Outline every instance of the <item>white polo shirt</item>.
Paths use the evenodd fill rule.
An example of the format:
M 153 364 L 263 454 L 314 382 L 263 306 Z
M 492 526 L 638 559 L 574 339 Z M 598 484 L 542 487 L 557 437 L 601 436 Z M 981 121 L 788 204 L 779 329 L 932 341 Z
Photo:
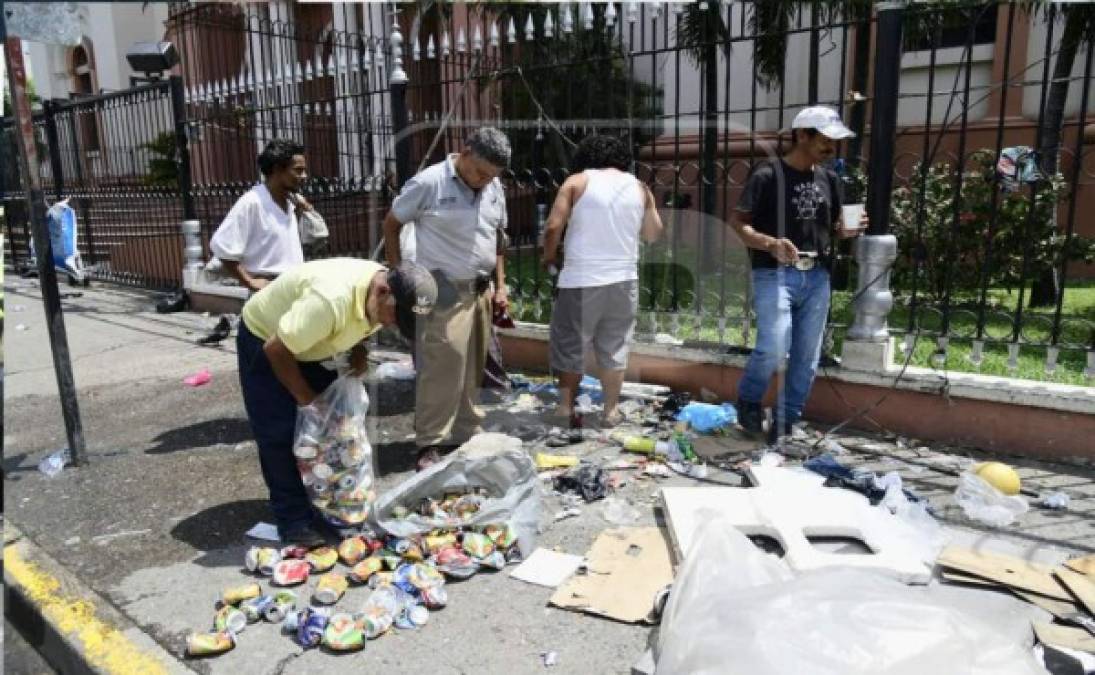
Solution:
M 239 198 L 211 238 L 210 247 L 214 255 L 222 260 L 237 261 L 250 275 L 277 276 L 304 261 L 297 220 L 292 202 L 288 203 L 288 211 L 282 210 L 273 199 L 271 194 L 265 185 L 260 183 Z

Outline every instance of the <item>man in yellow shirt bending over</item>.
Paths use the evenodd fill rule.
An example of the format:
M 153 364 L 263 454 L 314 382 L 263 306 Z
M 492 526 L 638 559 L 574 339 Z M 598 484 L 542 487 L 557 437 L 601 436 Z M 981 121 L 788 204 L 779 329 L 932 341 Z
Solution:
M 337 257 L 305 263 L 285 272 L 249 299 L 243 309 L 237 339 L 238 364 L 245 407 L 258 448 L 262 472 L 270 494 L 270 502 L 283 542 L 315 547 L 323 543 L 325 537 L 313 526 L 313 512 L 292 453 L 297 407 L 310 405 L 338 376 L 320 363 L 349 349 L 352 369 L 364 373 L 366 353 L 362 342 L 383 326 L 397 324 L 402 333 L 414 337 L 414 317 L 431 312 L 437 296 L 436 282 L 426 269 L 407 261 L 392 271 L 373 261 Z

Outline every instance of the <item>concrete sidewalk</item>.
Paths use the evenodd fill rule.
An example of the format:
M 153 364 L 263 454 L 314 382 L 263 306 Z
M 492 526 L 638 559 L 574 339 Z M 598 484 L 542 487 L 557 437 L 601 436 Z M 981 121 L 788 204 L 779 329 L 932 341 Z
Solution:
M 255 451 L 240 399 L 231 340 L 219 349 L 194 345 L 206 326 L 200 315 L 155 315 L 152 295 L 104 286 L 83 289 L 83 296 L 63 301 L 91 462 L 49 480 L 35 469 L 40 459 L 66 444 L 37 288 L 23 280 L 7 280 L 6 353 L 5 515 L 29 540 L 153 640 L 166 655 L 181 656 L 187 633 L 211 627 L 214 602 L 223 588 L 247 580 L 240 566 L 249 543 L 243 533 L 258 521 L 271 521 Z M 303 650 L 268 623 L 248 627 L 234 651 L 214 659 L 177 662 L 184 668 L 207 673 L 302 673 L 387 668 L 435 673 L 480 672 L 532 673 L 542 671 L 541 652 L 558 651 L 557 673 L 626 673 L 644 651 L 653 630 L 546 607 L 551 590 L 522 584 L 501 572 L 450 585 L 450 603 L 420 631 L 396 633 L 371 642 L 358 654 L 343 656 Z M 1095 476 L 1090 468 L 1015 461 L 1028 485 L 1065 490 L 1074 498 L 1069 512 L 1033 510 L 1005 533 L 1023 550 L 1056 557 L 1072 552 L 1095 550 Z M 954 465 L 960 458 L 950 449 L 921 449 L 917 442 L 874 439 L 867 447 L 899 457 L 871 456 L 870 451 L 846 456 L 850 462 L 900 471 L 911 489 L 930 498 L 944 516 L 970 538 L 989 536 L 963 520 L 950 498 L 956 481 L 935 468 Z M 369 430 L 379 456 L 379 488 L 388 489 L 411 475 L 412 383 L 389 381 L 375 384 Z M 581 516 L 556 523 L 542 535 L 540 545 L 582 555 L 605 526 L 601 504 L 583 506 Z M 653 496 L 662 485 L 692 483 L 675 477 L 665 482 L 631 480 L 622 492 L 643 511 L 639 524 L 654 524 Z M 488 421 L 505 429 L 526 428 L 534 419 L 494 408 Z M 184 386 L 181 379 L 205 366 L 213 373 L 211 384 L 197 388 Z M 615 449 L 593 443 L 581 450 L 593 458 L 616 457 Z M 344 607 L 364 601 L 367 591 L 351 588 Z M 548 497 L 543 509 L 549 516 L 559 508 L 556 498 Z M 864 439 L 843 438 L 848 445 L 865 443 Z M 736 483 L 732 474 L 715 476 Z

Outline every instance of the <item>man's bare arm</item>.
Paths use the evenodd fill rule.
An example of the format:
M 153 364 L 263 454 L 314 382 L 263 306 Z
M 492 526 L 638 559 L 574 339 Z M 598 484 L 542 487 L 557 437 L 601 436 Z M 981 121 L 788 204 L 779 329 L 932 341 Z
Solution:
M 640 233 L 641 238 L 647 243 L 651 243 L 658 240 L 662 235 L 664 231 L 664 225 L 657 210 L 657 206 L 653 195 L 647 186 L 642 185 L 645 195 L 644 213 Z
M 396 268 L 401 262 L 400 232 L 404 224 L 397 219 L 391 211 L 385 217 L 382 226 L 385 243 L 385 255 L 389 268 Z
M 765 251 L 776 258 L 782 263 L 789 264 L 795 262 L 798 258 L 798 250 L 788 238 L 778 238 L 759 232 L 752 227 L 752 213 L 735 209 L 731 216 L 731 225 L 742 241 L 747 247 Z
M 264 278 L 251 276 L 242 265 L 238 261 L 226 260 L 222 259 L 222 263 L 226 271 L 237 279 L 245 287 L 253 291 L 259 291 L 269 283 L 269 280 Z
M 300 406 L 309 405 L 314 401 L 317 395 L 304 377 L 295 356 L 281 340 L 275 335 L 265 342 L 263 349 L 279 382 L 284 385 Z

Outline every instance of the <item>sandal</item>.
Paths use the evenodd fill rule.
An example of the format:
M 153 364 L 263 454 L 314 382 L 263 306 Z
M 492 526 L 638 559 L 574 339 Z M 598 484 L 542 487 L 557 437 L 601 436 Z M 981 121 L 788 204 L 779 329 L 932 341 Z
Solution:
M 441 455 L 438 446 L 427 446 L 418 450 L 416 457 L 416 471 L 420 472 L 441 461 Z

